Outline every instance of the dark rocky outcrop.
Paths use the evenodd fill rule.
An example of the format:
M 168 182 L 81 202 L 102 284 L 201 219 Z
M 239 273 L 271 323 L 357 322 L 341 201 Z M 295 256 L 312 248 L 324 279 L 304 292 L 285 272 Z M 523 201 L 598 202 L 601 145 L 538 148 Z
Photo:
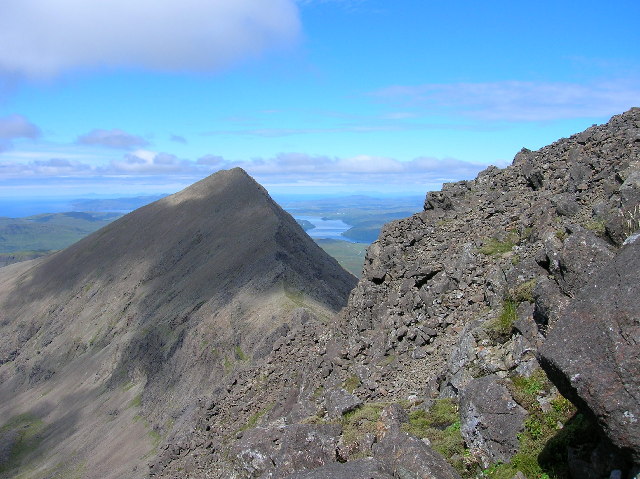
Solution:
M 635 241 L 622 248 L 612 260 L 593 273 L 587 285 L 578 292 L 549 333 L 539 353 L 542 365 L 564 395 L 582 406 L 594 415 L 614 444 L 632 454 L 636 462 L 640 462 L 640 295 L 638 289 L 640 282 L 640 241 Z

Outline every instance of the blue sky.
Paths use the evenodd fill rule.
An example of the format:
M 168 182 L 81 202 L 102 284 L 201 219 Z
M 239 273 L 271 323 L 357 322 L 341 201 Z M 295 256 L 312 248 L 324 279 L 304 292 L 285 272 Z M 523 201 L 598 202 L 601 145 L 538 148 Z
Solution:
M 4 0 L 0 5 L 0 197 L 119 195 L 173 192 L 219 169 L 241 166 L 274 193 L 353 193 L 422 194 L 446 181 L 471 178 L 488 164 L 507 165 L 521 147 L 536 149 L 640 104 L 640 1 L 475 1 L 439 2 L 423 0 L 108 0 Z

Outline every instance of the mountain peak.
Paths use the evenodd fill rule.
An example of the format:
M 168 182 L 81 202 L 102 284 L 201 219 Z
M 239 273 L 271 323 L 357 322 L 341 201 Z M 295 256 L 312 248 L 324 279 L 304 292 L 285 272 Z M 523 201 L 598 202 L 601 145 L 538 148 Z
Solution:
M 290 215 L 282 210 L 244 170 L 236 168 L 215 173 L 180 192 L 133 211 L 70 247 L 47 258 L 0 269 L 0 333 L 5 339 L 0 346 L 0 417 L 33 414 L 42 424 L 54 424 L 60 414 L 50 404 L 64 404 L 71 393 L 75 399 L 64 413 L 76 417 L 77 425 L 69 437 L 50 433 L 40 447 L 66 458 L 69 450 L 81 450 L 89 444 L 103 451 L 113 447 L 103 432 L 121 420 L 125 434 L 117 440 L 131 445 L 134 464 L 152 447 L 144 428 L 130 428 L 129 403 L 160 429 L 189 413 L 197 398 L 214 390 L 235 371 L 266 355 L 294 318 L 329 318 L 344 305 L 356 280 L 313 242 Z M 114 470 L 98 456 L 86 456 L 96 477 L 138 477 L 124 469 L 129 458 Z M 115 419 L 100 409 L 106 400 L 112 410 L 123 412 Z M 303 316 L 295 312 L 302 308 L 307 311 Z M 47 388 L 46 399 L 38 390 Z

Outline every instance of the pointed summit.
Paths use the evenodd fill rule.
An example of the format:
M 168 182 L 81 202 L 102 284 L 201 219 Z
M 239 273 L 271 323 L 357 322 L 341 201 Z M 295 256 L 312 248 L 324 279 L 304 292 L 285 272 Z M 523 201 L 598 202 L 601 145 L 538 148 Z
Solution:
M 306 235 L 297 222 L 271 199 L 265 190 L 240 168 L 218 172 L 181 191 L 128 214 L 63 251 L 43 259 L 14 265 L 0 270 L 0 333 L 5 339 L 0 345 L 0 418 L 10 418 L 30 414 L 47 428 L 71 415 L 75 421 L 46 435 L 37 451 L 49 451 L 57 457 L 71 457 L 71 451 L 92 449 L 92 455 L 78 455 L 96 471 L 95 477 L 138 477 L 128 469 L 153 448 L 143 424 L 130 428 L 134 412 L 163 434 L 171 432 L 167 424 L 184 420 L 197 398 L 221 386 L 227 376 L 267 354 L 298 307 L 305 308 L 310 317 L 329 317 L 344 305 L 356 281 Z M 120 466 L 115 468 L 106 451 L 128 451 Z M 110 434 L 114 421 L 126 429 L 116 441 Z M 110 416 L 108 410 L 120 412 Z

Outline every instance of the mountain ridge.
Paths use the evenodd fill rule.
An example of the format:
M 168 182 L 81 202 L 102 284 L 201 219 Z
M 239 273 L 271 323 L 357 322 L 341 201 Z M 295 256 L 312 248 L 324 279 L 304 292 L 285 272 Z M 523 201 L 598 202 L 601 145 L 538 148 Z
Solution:
M 87 410 L 95 412 L 101 396 L 115 398 L 114 411 L 126 410 L 127 400 L 144 420 L 143 436 L 169 433 L 171 422 L 189 414 L 191 400 L 205 392 L 206 386 L 218 384 L 230 371 L 270 349 L 271 334 L 302 306 L 321 318 L 333 314 L 346 300 L 346 295 L 356 281 L 306 235 L 289 214 L 280 209 L 263 188 L 239 168 L 210 176 L 181 192 L 136 210 L 62 251 L 45 258 L 7 267 L 0 272 L 2 331 L 9 340 L 0 345 L 0 398 L 4 400 L 3 415 L 16 416 L 7 410 L 17 395 L 37 409 L 40 401 L 30 393 L 47 383 L 56 391 L 49 396 L 64 397 L 63 389 L 74 390 L 68 383 L 74 377 L 82 377 L 82 362 L 100 387 L 87 387 L 87 400 L 70 409 L 86 419 Z M 80 426 L 73 437 L 89 434 L 92 443 L 102 443 Z M 120 469 L 93 473 L 98 478 L 124 472 Z M 48 409 L 43 422 L 57 411 Z

